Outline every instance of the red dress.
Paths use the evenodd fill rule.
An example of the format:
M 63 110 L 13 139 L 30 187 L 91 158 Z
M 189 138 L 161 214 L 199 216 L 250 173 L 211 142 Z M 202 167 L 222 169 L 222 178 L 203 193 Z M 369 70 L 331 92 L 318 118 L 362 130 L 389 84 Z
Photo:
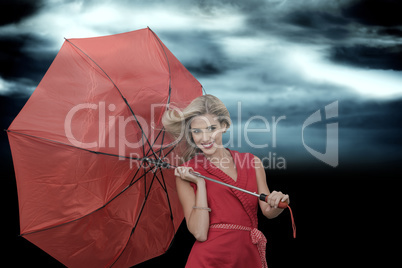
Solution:
M 211 208 L 210 217 L 210 227 L 207 240 L 203 242 L 196 241 L 194 244 L 187 261 L 186 267 L 192 268 L 203 267 L 238 268 L 251 267 L 266 267 L 265 252 L 265 245 L 266 241 L 261 232 L 256 229 L 258 224 L 257 216 L 258 200 L 255 196 L 249 195 L 240 191 L 206 180 L 206 185 L 208 206 Z M 201 154 L 197 155 L 184 165 L 189 166 L 202 175 L 257 193 L 257 185 L 255 168 L 254 163 L 254 156 L 249 153 L 241 153 L 230 150 L 237 169 L 237 181 L 235 181 L 214 165 Z M 192 184 L 192 185 L 196 192 L 196 185 Z M 264 249 L 260 243 L 263 243 Z

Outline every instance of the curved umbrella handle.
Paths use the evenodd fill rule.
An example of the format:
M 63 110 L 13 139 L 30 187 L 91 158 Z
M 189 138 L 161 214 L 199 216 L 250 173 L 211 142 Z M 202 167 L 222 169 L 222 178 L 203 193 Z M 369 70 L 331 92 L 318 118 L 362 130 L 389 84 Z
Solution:
M 288 207 L 288 203 L 286 202 L 282 202 L 282 201 L 278 204 L 278 208 L 284 209 Z M 262 194 L 259 195 L 259 199 L 263 201 L 267 202 L 268 196 L 268 195 L 262 193 Z

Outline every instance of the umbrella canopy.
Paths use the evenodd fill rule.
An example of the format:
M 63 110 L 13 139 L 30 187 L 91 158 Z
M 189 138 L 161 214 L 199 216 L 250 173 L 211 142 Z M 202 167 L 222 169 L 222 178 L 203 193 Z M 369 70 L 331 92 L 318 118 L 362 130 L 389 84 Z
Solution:
M 202 94 L 202 86 L 175 57 L 151 30 L 147 28 L 127 33 L 93 38 L 67 39 L 40 83 L 24 107 L 7 130 L 13 158 L 18 190 L 21 235 L 45 251 L 68 267 L 129 267 L 164 253 L 168 248 L 178 227 L 183 219 L 183 215 L 176 192 L 173 170 L 163 170 L 149 163 L 159 159 L 172 163 L 175 158 L 172 142 L 162 129 L 161 118 L 168 106 L 173 104 L 180 108 L 187 106 L 193 99 Z M 147 157 L 153 161 L 138 161 Z

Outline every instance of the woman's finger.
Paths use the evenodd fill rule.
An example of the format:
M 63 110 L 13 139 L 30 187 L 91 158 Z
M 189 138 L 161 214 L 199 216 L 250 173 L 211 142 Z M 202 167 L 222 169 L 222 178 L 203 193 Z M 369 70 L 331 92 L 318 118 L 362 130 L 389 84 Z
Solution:
M 288 196 L 287 194 L 283 196 L 281 200 L 281 202 L 283 202 L 287 201 L 287 203 L 290 203 L 289 194 Z
M 277 208 L 279 203 L 281 199 L 281 197 L 279 194 L 277 197 L 276 195 L 274 207 Z
M 277 191 L 275 191 L 271 192 L 268 196 L 267 201 L 268 204 L 271 204 L 273 198 L 276 192 Z
M 268 203 L 271 207 L 275 207 L 276 197 L 275 193 L 274 196 L 273 194 L 269 200 L 269 203 Z
M 194 172 L 193 168 L 189 167 L 177 167 L 175 170 L 175 175 L 179 177 L 183 180 L 189 181 L 192 182 L 198 178 L 189 172 Z
M 275 199 L 277 195 L 278 192 L 276 191 L 274 191 L 270 193 L 268 197 L 267 202 L 271 207 L 274 207 L 275 205 Z
M 189 175 L 189 168 L 183 168 L 183 177 L 188 177 Z
M 274 191 L 268 196 L 267 203 L 272 207 L 277 208 L 280 202 L 283 202 L 288 201 L 289 204 L 289 196 L 285 194 L 284 194 L 280 191 Z
M 178 176 L 182 179 L 184 179 L 183 168 L 182 167 L 178 167 L 177 169 L 178 173 Z

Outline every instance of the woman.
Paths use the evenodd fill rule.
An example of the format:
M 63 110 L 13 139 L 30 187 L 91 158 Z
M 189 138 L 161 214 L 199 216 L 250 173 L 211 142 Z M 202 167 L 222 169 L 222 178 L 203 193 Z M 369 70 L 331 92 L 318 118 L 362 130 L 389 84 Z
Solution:
M 185 148 L 183 157 L 186 163 L 175 170 L 177 190 L 180 201 L 182 205 L 188 229 L 194 236 L 196 240 L 187 261 L 186 267 L 267 267 L 265 256 L 265 237 L 257 228 L 257 215 L 258 203 L 264 215 L 269 219 L 277 217 L 283 210 L 277 207 L 280 201 L 289 203 L 289 196 L 277 191 L 270 192 L 267 185 L 265 173 L 262 163 L 259 158 L 247 153 L 241 153 L 227 149 L 222 146 L 222 134 L 229 128 L 231 123 L 228 111 L 223 103 L 217 98 L 211 95 L 205 95 L 197 98 L 188 105 L 183 111 L 169 110 L 164 115 L 162 121 L 167 131 L 177 138 L 185 137 Z M 204 179 L 190 173 L 197 172 L 201 174 L 245 189 L 254 192 L 269 194 L 267 202 L 260 201 L 255 197 Z

